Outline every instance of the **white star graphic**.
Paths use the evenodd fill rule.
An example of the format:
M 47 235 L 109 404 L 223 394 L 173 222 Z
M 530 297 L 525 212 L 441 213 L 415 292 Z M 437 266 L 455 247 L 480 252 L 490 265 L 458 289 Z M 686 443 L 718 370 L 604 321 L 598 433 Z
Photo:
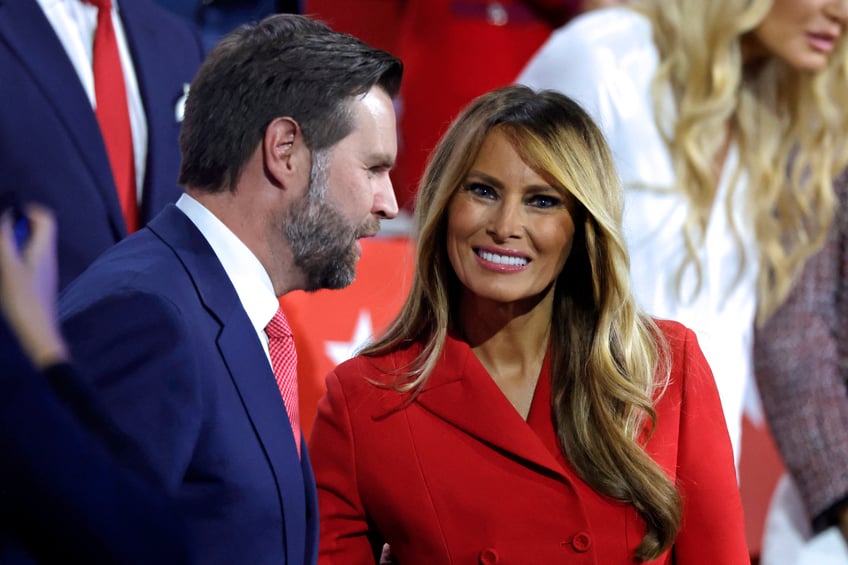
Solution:
M 336 364 L 341 363 L 353 357 L 359 348 L 372 338 L 373 326 L 369 310 L 360 310 L 357 322 L 351 340 L 347 342 L 329 341 L 325 341 L 325 354 Z

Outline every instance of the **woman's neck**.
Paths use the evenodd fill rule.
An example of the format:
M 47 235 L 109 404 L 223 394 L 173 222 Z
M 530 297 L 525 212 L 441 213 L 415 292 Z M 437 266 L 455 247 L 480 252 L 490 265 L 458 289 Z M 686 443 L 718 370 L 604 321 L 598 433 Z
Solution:
M 458 329 L 490 376 L 521 416 L 527 418 L 538 378 L 549 346 L 551 330 L 553 292 L 530 308 L 519 304 L 496 304 L 474 300 L 464 300 Z
M 489 300 L 466 294 L 461 299 L 456 328 L 473 349 L 497 349 L 504 345 L 508 345 L 509 349 L 516 352 L 527 349 L 535 350 L 535 344 L 549 339 L 553 308 L 553 286 L 543 294 L 534 298 L 516 302 L 504 303 Z
M 742 67 L 743 67 L 743 73 L 748 72 L 752 69 L 760 68 L 770 57 L 770 53 L 767 48 L 763 45 L 753 32 L 749 32 L 739 37 L 739 44 Z

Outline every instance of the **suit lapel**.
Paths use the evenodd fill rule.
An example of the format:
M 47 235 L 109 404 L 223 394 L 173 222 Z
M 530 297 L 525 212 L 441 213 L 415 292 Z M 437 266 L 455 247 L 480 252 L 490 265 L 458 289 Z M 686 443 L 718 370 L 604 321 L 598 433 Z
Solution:
M 239 303 L 239 308 L 230 309 L 230 315 L 224 321 L 218 344 L 221 355 L 228 367 L 232 378 L 276 477 L 281 506 L 283 510 L 286 539 L 287 563 L 303 562 L 303 543 L 297 541 L 305 538 L 303 515 L 306 505 L 306 492 L 300 467 L 301 463 L 283 402 L 271 369 L 253 328 Z
M 77 74 L 57 36 L 36 0 L 0 0 L 0 40 L 6 43 L 16 54 L 21 64 L 29 69 L 31 79 L 40 88 L 79 149 L 80 158 L 89 170 L 109 212 L 110 223 L 117 240 L 127 234 L 120 208 L 108 158 L 98 124 L 90 103 Z
M 163 110 L 164 85 L 172 81 L 162 81 L 161 50 L 157 47 L 167 40 L 145 14 L 145 10 L 154 8 L 137 1 L 125 1 L 119 3 L 119 11 L 129 50 L 132 58 L 135 75 L 147 122 L 148 148 L 155 148 L 164 145 L 163 138 L 174 135 L 174 130 L 179 127 L 175 112 L 178 100 L 186 94 L 178 86 L 171 94 L 170 107 L 171 111 Z M 143 222 L 171 202 L 174 192 L 170 189 L 176 186 L 177 179 L 167 179 L 167 186 L 156 180 L 151 161 L 153 151 L 148 150 L 142 198 L 139 208 Z
M 483 442 L 564 477 L 563 469 L 537 435 L 521 417 L 500 390 L 467 344 L 449 337 L 441 359 L 427 384 L 418 396 L 416 402 L 430 412 Z M 549 370 L 546 362 L 542 370 Z
M 303 545 L 293 540 L 304 540 L 303 512 L 307 504 L 301 463 L 283 402 L 265 353 L 233 287 L 223 268 L 206 241 L 189 219 L 175 205 L 170 205 L 149 224 L 150 229 L 166 242 L 180 258 L 193 280 L 202 304 L 218 319 L 221 326 L 217 345 L 275 476 L 283 512 L 289 563 L 303 562 Z

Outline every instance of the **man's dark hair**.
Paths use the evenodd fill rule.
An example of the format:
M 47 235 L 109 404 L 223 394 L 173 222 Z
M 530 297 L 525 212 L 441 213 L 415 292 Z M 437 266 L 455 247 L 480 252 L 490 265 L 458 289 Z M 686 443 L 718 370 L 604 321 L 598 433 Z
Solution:
M 267 18 L 257 24 L 244 25 L 224 37 L 210 53 L 193 80 L 186 105 L 180 138 L 182 160 L 179 180 L 181 184 L 212 192 L 234 189 L 244 166 L 263 137 L 268 124 L 277 117 L 289 116 L 299 123 L 307 148 L 315 152 L 330 147 L 351 133 L 353 125 L 349 108 L 352 97 L 365 94 L 374 86 L 382 87 L 391 97 L 398 93 L 402 74 L 402 63 L 389 53 L 372 47 L 350 35 L 333 31 L 324 24 L 299 15 L 279 14 Z

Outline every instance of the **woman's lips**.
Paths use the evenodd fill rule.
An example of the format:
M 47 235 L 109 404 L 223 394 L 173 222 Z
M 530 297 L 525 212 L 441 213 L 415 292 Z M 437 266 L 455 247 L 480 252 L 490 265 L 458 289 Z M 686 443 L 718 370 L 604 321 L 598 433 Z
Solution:
M 516 272 L 524 270 L 530 262 L 529 258 L 522 254 L 512 251 L 481 248 L 475 248 L 474 251 L 479 263 L 487 269 L 502 272 Z
M 825 53 L 830 53 L 834 48 L 837 37 L 831 34 L 819 33 L 806 33 L 808 44 L 815 50 Z

